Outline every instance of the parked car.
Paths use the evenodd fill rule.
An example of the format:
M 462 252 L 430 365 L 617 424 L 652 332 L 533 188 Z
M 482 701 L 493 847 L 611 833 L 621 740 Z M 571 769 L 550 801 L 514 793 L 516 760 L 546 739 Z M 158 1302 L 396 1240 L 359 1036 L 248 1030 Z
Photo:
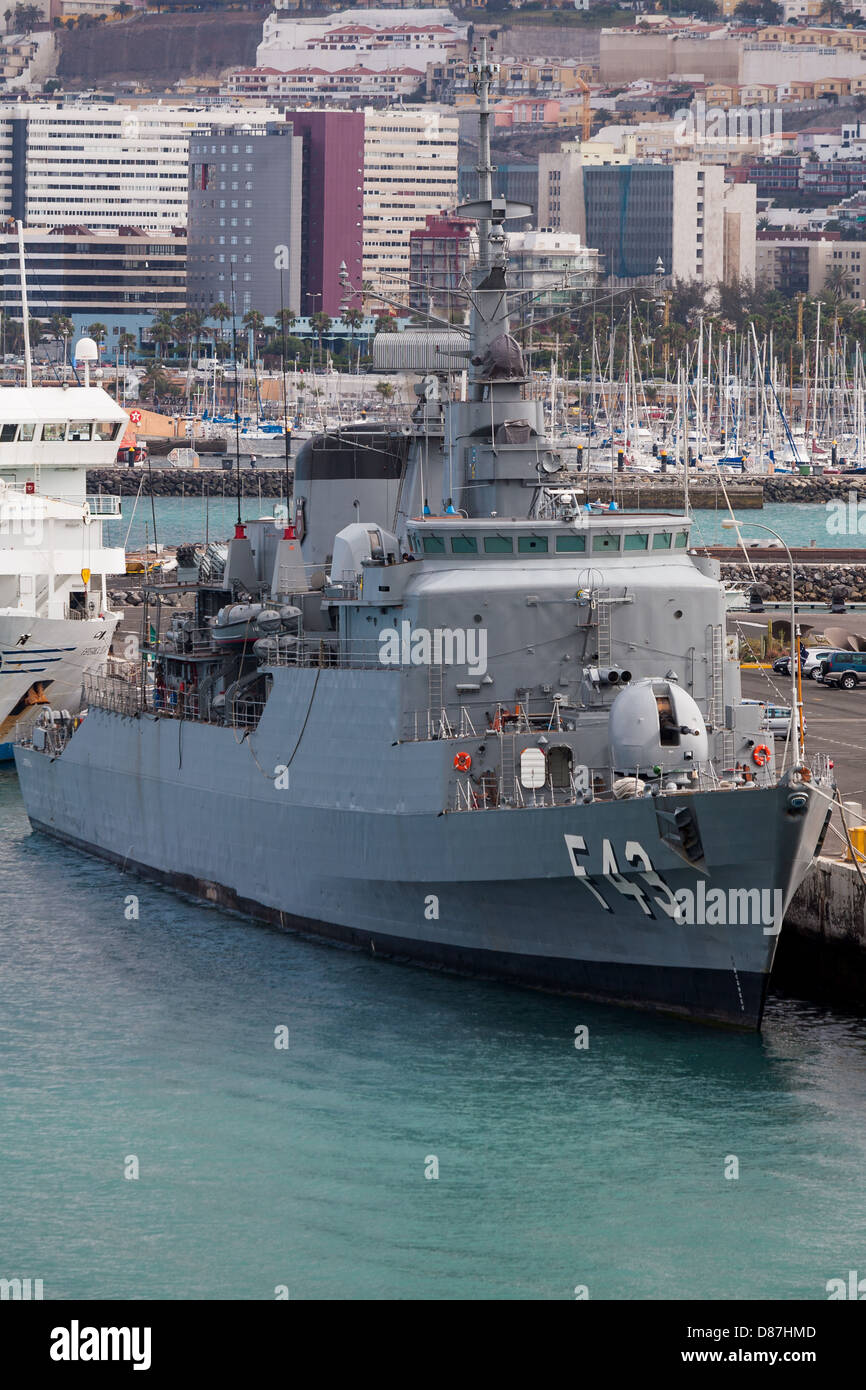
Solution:
M 833 649 L 808 649 L 806 658 L 802 665 L 802 673 L 805 677 L 816 679 L 820 671 L 822 661 L 829 658 L 833 653 Z
M 866 652 L 840 651 L 832 651 L 822 662 L 816 679 L 823 684 L 848 690 L 856 688 L 860 683 L 866 682 Z
M 791 707 L 768 704 L 762 701 L 750 699 L 744 699 L 741 703 L 758 705 L 762 708 L 761 728 L 762 732 L 771 735 L 775 738 L 787 738 L 791 721 Z
M 786 655 L 777 658 L 773 661 L 772 668 L 775 673 L 790 675 L 790 656 Z M 800 647 L 800 660 L 801 670 L 803 669 L 806 659 L 808 653 L 806 647 Z

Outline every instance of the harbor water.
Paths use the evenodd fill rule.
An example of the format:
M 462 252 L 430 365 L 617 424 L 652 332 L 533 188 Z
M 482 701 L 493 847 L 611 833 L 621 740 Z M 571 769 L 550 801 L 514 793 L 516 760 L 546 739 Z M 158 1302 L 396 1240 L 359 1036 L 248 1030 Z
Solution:
M 226 496 L 203 499 L 200 493 L 178 498 L 155 498 L 152 507 L 150 498 L 140 497 L 133 517 L 134 498 L 124 498 L 122 519 L 109 521 L 105 526 L 109 545 L 122 544 L 129 530 L 129 549 L 144 547 L 146 527 L 148 541 L 152 545 L 155 517 L 158 542 L 171 545 L 199 540 L 225 540 L 231 535 L 237 512 L 237 501 L 231 494 L 231 480 L 226 482 Z M 813 540 L 817 547 L 848 547 L 858 542 L 846 531 L 843 535 L 827 524 L 833 515 L 823 503 L 766 504 L 759 512 L 742 512 L 743 534 L 745 539 L 760 539 L 761 533 L 749 529 L 750 518 L 779 531 L 791 546 L 810 546 Z M 692 536 L 695 544 L 733 544 L 732 533 L 722 529 L 721 523 L 728 515 L 726 510 L 694 509 Z M 280 503 L 271 498 L 243 498 L 242 511 L 244 517 L 270 516 Z
M 0 1016 L 4 1103 L 0 1277 L 42 1278 L 45 1299 L 273 1299 L 281 1289 L 292 1299 L 571 1299 L 582 1285 L 593 1299 L 826 1299 L 826 1282 L 863 1268 L 866 1210 L 866 1021 L 790 1000 L 772 999 L 762 1036 L 739 1035 L 401 966 L 268 929 L 151 886 L 29 831 L 14 774 L 0 771 Z

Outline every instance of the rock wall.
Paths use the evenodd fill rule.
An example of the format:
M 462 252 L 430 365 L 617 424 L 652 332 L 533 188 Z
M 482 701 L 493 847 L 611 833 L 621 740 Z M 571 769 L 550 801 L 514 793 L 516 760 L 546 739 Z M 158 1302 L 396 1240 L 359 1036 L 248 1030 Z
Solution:
M 112 82 L 141 80 L 164 89 L 186 76 L 216 75 L 230 65 L 253 66 L 266 9 L 246 11 L 160 14 L 153 13 L 80 31 L 59 32 L 60 49 L 57 72 L 65 88 L 97 86 L 103 88 Z
M 801 602 L 828 601 L 832 587 L 843 585 L 849 589 L 847 600 L 853 602 L 866 602 L 866 558 L 863 564 L 845 564 L 795 565 L 795 596 Z M 768 586 L 770 593 L 765 596 L 770 601 L 784 602 L 790 599 L 790 570 L 787 562 L 778 564 L 754 564 L 754 580 L 751 571 L 745 563 L 722 561 L 722 580 L 740 585 L 748 592 L 755 582 Z
M 236 495 L 236 475 L 234 470 L 210 469 L 121 468 L 117 469 L 88 469 L 88 494 L 103 493 L 128 497 L 137 495 L 141 486 L 141 496 L 181 497 L 190 496 L 230 497 Z M 250 468 L 242 464 L 241 473 L 242 496 L 253 497 L 281 498 L 285 495 L 285 469 Z M 294 470 L 290 469 L 290 483 Z

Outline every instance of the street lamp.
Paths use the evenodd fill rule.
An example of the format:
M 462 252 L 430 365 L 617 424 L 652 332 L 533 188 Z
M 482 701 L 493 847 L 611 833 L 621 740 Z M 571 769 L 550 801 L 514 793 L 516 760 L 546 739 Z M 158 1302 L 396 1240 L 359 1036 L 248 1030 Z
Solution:
M 750 520 L 744 523 L 735 518 L 722 519 L 721 525 L 723 529 L 736 529 L 739 537 L 740 529 L 743 524 L 766 532 L 780 542 L 788 557 L 790 576 L 790 633 L 791 647 L 790 666 L 792 686 L 792 719 L 794 723 L 794 738 L 798 763 L 802 760 L 804 755 L 801 734 L 800 703 L 798 697 L 799 644 L 796 637 L 795 624 L 795 582 L 793 557 L 787 544 L 777 532 L 763 524 L 754 522 Z

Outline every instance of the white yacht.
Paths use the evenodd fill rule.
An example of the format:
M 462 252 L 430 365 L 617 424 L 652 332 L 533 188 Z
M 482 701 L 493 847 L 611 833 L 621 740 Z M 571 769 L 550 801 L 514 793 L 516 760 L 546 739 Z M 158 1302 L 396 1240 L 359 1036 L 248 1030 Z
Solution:
M 0 389 L 0 758 L 11 757 L 11 742 L 23 734 L 43 703 L 74 714 L 80 706 L 83 673 L 104 663 L 120 614 L 109 611 L 106 588 L 107 575 L 125 572 L 124 548 L 105 544 L 103 519 L 121 516 L 120 496 L 87 495 L 87 467 L 112 467 L 129 418 L 109 394 L 89 384 Z

